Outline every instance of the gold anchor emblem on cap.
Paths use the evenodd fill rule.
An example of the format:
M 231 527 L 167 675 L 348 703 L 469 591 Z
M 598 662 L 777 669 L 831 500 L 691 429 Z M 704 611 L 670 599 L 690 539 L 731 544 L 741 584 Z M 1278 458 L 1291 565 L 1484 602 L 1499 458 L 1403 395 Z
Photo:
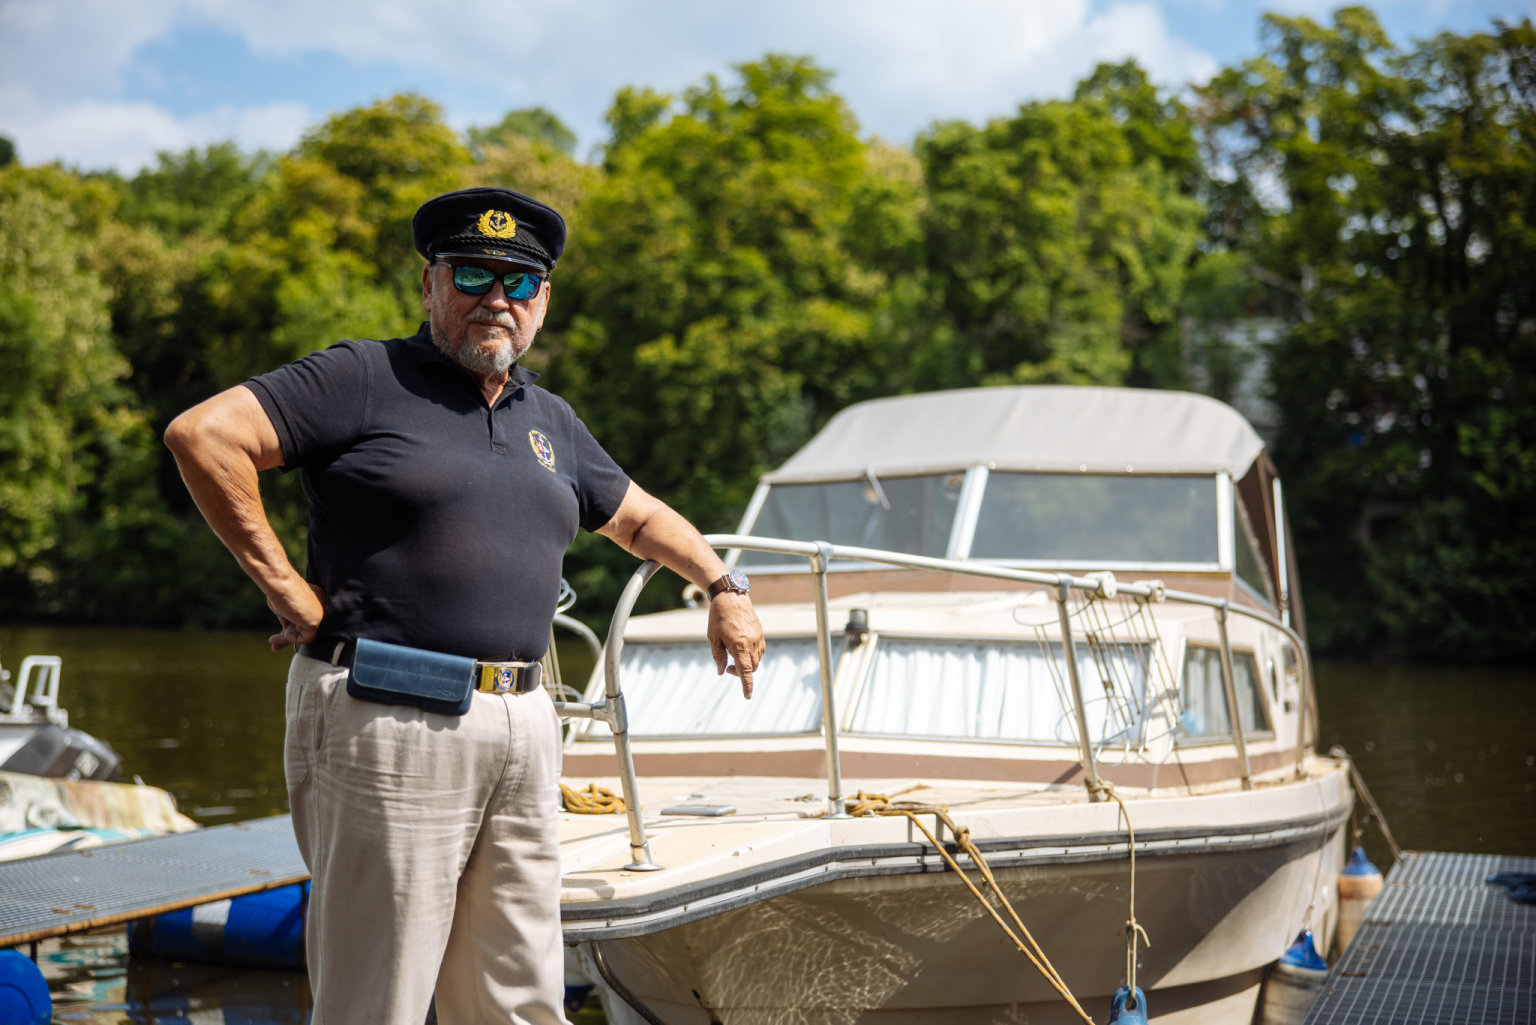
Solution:
M 504 211 L 491 209 L 484 212 L 478 220 L 477 227 L 480 233 L 485 236 L 495 238 L 511 238 L 516 236 L 516 221 L 510 214 Z

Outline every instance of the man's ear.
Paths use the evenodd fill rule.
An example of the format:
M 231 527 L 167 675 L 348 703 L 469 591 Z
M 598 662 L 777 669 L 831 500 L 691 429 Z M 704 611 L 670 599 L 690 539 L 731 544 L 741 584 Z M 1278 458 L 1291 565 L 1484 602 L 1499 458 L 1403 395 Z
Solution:
M 422 298 L 421 303 L 423 310 L 430 312 L 430 301 L 432 285 L 431 278 L 432 264 L 428 264 L 424 266 L 422 273 Z
M 536 333 L 542 326 L 548 307 L 551 289 L 551 283 L 547 276 L 542 286 L 543 295 L 542 298 L 542 303 L 534 329 Z

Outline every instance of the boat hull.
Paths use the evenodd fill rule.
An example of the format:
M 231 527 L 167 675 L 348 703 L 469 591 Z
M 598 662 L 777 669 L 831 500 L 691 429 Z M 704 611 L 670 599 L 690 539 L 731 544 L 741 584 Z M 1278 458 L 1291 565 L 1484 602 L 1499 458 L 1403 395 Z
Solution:
M 781 1025 L 788 1023 L 927 1025 L 957 1021 L 1050 1023 L 1080 1021 L 951 871 L 935 860 L 898 874 L 847 877 L 781 894 L 651 933 L 592 941 L 586 949 L 616 989 L 628 991 L 661 1020 L 678 1025 Z M 1331 938 L 1337 918 L 1332 889 L 1345 857 L 1345 819 L 1336 814 L 1307 831 L 1280 831 L 1270 839 L 1175 843 L 1146 850 L 1136 858 L 1136 917 L 1152 940 L 1141 948 L 1138 975 L 1155 1021 L 1199 1025 L 1250 1021 L 1267 965 L 1285 948 L 1310 904 L 1314 931 Z M 988 858 L 1006 895 L 1084 1009 L 1100 1019 L 1126 974 L 1126 923 L 1131 876 L 1122 839 L 1118 851 L 1017 857 L 1011 866 L 1007 843 L 990 842 Z

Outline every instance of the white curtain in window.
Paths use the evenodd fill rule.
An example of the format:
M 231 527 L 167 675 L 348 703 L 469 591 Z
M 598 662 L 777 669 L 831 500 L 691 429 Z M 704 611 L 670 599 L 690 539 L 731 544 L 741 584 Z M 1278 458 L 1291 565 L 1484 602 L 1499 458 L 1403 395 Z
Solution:
M 754 679 L 753 699 L 743 700 L 738 677 L 718 675 L 707 643 L 627 643 L 622 654 L 620 680 L 626 701 L 632 737 L 716 734 L 786 734 L 818 730 L 821 718 L 821 694 L 816 645 L 814 639 L 774 640 Z
M 1231 736 L 1231 726 L 1222 676 L 1220 651 L 1192 645 L 1186 649 L 1183 681 L 1181 689 L 1182 708 L 1179 734 L 1188 737 Z M 1232 657 L 1235 691 L 1244 734 L 1267 731 L 1269 727 L 1258 691 L 1256 661 L 1254 654 L 1234 651 Z
M 1076 741 L 1076 728 L 1070 709 L 1070 693 L 1061 646 L 973 641 L 943 641 L 882 638 L 869 680 L 854 715 L 851 728 L 855 732 L 979 739 L 1070 743 Z M 1077 644 L 1076 651 L 1090 733 L 1095 744 L 1133 736 L 1139 728 L 1145 684 L 1145 654 L 1132 644 L 1104 647 L 1102 664 L 1095 661 L 1087 644 Z M 1106 674 L 1112 686 L 1103 685 Z

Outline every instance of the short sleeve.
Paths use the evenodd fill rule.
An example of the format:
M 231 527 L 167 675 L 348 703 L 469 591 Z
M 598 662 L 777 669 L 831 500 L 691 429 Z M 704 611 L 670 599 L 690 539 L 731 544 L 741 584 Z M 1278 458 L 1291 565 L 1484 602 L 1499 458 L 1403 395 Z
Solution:
M 579 450 L 578 498 L 580 507 L 580 524 L 584 530 L 595 531 L 610 521 L 618 510 L 628 489 L 629 477 L 595 439 L 582 421 L 575 417 L 573 435 Z
M 369 397 L 368 358 L 358 342 L 342 342 L 245 382 L 267 413 L 279 437 L 287 470 L 325 461 L 346 450 L 363 428 Z

